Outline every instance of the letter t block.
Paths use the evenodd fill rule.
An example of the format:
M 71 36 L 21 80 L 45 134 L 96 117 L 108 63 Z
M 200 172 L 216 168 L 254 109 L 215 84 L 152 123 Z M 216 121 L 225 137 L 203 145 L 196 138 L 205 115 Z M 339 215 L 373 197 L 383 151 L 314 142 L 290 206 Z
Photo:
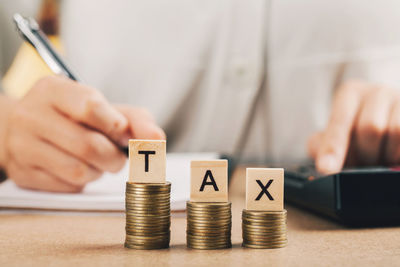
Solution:
M 129 141 L 129 182 L 138 183 L 166 183 L 166 140 L 141 140 L 133 139 Z
M 284 170 L 281 168 L 246 168 L 246 209 L 249 210 L 277 211 L 283 211 L 283 203 L 284 197 L 283 193 L 284 189 Z

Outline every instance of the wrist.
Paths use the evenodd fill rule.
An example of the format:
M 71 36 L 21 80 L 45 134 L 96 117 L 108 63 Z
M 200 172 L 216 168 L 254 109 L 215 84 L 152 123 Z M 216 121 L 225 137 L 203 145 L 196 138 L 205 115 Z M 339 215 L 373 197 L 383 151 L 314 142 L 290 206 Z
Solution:
M 2 94 L 0 94 L 0 169 L 5 169 L 6 160 L 7 156 L 6 145 L 6 136 L 8 128 L 9 115 L 12 109 L 16 102 L 16 100 L 12 98 L 6 96 Z

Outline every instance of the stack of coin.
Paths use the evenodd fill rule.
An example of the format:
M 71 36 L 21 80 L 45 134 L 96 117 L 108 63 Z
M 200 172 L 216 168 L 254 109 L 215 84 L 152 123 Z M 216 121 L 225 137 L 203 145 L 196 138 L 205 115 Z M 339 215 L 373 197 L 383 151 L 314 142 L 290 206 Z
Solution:
M 171 183 L 160 184 L 142 183 L 136 183 L 126 182 L 126 234 L 125 247 L 136 249 L 160 249 L 169 247 L 170 237 L 170 199 Z
M 193 202 L 189 201 L 187 204 L 187 245 L 189 248 L 200 249 L 219 249 L 231 247 L 231 202 Z
M 243 210 L 242 217 L 242 226 L 243 246 L 251 248 L 280 248 L 286 246 L 287 242 L 286 229 L 286 222 L 287 212 L 286 210 L 280 211 L 263 211 Z

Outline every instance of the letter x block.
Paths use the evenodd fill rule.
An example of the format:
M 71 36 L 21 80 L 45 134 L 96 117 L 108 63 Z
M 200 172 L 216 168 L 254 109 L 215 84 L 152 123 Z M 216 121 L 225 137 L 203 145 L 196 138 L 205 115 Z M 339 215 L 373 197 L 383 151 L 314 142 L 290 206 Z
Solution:
M 137 183 L 165 183 L 166 179 L 166 140 L 134 140 L 129 140 L 129 181 Z
M 246 209 L 249 210 L 280 211 L 284 210 L 283 209 L 283 203 L 284 197 L 283 193 L 284 185 L 284 170 L 281 168 L 246 168 Z
M 228 164 L 227 160 L 213 160 L 211 161 L 191 161 L 191 189 L 190 200 L 194 202 L 228 202 Z

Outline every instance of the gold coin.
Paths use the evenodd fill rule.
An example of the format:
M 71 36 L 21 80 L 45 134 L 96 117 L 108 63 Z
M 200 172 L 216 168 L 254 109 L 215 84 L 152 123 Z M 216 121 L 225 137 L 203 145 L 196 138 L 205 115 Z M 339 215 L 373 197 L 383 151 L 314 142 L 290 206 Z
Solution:
M 286 232 L 286 226 L 269 227 L 263 226 L 254 226 L 252 227 L 242 227 L 243 232 L 244 231 L 253 232 L 261 232 L 259 233 L 274 231 L 281 231 Z
M 169 235 L 159 236 L 144 236 L 146 237 L 140 236 L 126 235 L 125 241 L 130 243 L 133 244 L 149 244 L 163 242 L 170 240 L 170 236 Z
M 274 219 L 285 218 L 288 217 L 283 214 L 254 214 L 242 213 L 242 218 L 257 219 Z
M 151 247 L 163 245 L 169 244 L 170 240 L 170 239 L 166 238 L 168 239 L 163 240 L 159 240 L 143 241 L 137 241 L 125 240 L 125 244 L 126 243 L 132 246 L 140 246 L 148 248 Z
M 131 235 L 140 235 L 144 236 L 144 235 L 148 237 L 158 237 L 161 235 L 157 234 L 153 234 L 145 232 L 139 232 L 131 231 L 127 231 L 126 234 Z M 164 239 L 168 237 L 169 236 L 165 235 L 163 237 Z M 158 240 L 161 238 L 153 238 L 155 239 L 151 239 L 154 240 Z M 136 238 L 135 240 L 144 240 L 142 239 Z M 130 239 L 128 240 L 132 240 L 134 239 Z
M 263 224 L 268 225 L 268 224 L 272 225 L 281 224 L 286 224 L 287 220 L 285 219 L 253 219 L 243 218 L 242 221 L 243 224 L 251 225 L 252 224 Z
M 187 213 L 198 214 L 205 214 L 203 213 L 210 214 L 231 214 L 231 209 L 229 208 L 225 209 L 207 208 L 198 208 L 200 209 L 187 208 Z
M 195 240 L 199 242 L 207 242 L 212 243 L 217 242 L 221 242 L 230 240 L 230 235 L 212 236 L 207 236 L 191 235 L 187 235 L 187 238 L 193 240 Z
M 126 223 L 126 226 L 134 228 L 133 227 L 140 229 L 141 228 L 154 228 L 158 227 L 158 228 L 170 226 L 170 222 L 156 222 L 158 223 L 152 222 L 140 222 L 134 221 L 136 222 L 131 221 Z
M 140 203 L 157 204 L 166 204 L 170 203 L 170 199 L 169 197 L 164 199 L 155 199 L 151 198 L 145 199 L 143 197 L 143 199 L 131 197 L 126 197 L 125 200 L 125 202 Z
M 216 234 L 224 234 L 231 233 L 231 229 L 230 228 L 222 229 L 191 229 L 189 228 L 185 231 L 187 231 L 187 233 L 199 233 Z
M 220 224 L 224 224 L 229 223 L 231 222 L 231 218 L 214 219 L 214 220 L 199 218 L 188 217 L 187 220 L 187 222 L 192 222 L 196 224 L 198 223 L 202 223 L 210 225 Z
M 193 242 L 189 240 L 187 240 L 187 246 L 193 248 L 202 248 L 207 249 L 222 248 L 231 247 L 232 243 L 228 241 L 226 242 L 217 243 L 213 243 Z
M 158 220 L 168 220 L 169 217 L 170 219 L 170 212 L 161 212 L 155 213 L 140 211 L 136 211 L 133 213 L 126 213 L 126 214 L 125 218 L 128 220 L 149 220 L 149 221 L 153 220 L 157 221 Z
M 222 249 L 231 248 L 232 246 L 231 244 L 227 245 L 219 246 L 210 247 L 212 246 L 203 246 L 188 244 L 187 247 L 191 249 L 206 250 L 213 250 Z
M 188 234 L 187 232 L 187 237 L 192 238 L 198 240 L 220 240 L 230 236 L 227 234 L 220 235 L 202 234 L 198 234 L 200 233 L 193 234 L 189 232 Z
M 149 228 L 144 227 L 128 226 L 125 227 L 126 232 L 135 232 L 136 235 L 138 232 L 147 233 L 147 232 L 156 234 L 159 233 L 159 234 L 168 232 L 169 230 L 170 232 L 170 226 L 156 227 L 147 227 Z
M 134 197 L 147 199 L 150 198 L 167 198 L 171 196 L 171 193 L 169 192 L 161 192 L 163 193 L 157 192 L 149 192 L 140 190 L 138 191 L 130 191 L 132 192 L 126 191 L 125 196 L 126 197 Z
M 231 214 L 193 214 L 191 213 L 186 216 L 189 218 L 207 219 L 211 220 L 216 219 L 231 219 Z
M 148 212 L 152 211 L 157 212 L 169 212 L 170 210 L 170 206 L 159 207 L 143 206 L 135 205 L 131 205 L 133 206 L 129 206 L 125 207 L 128 209 L 125 211 L 134 213 L 136 211 L 141 212 L 139 211 L 144 211 Z
M 143 210 L 137 209 L 132 209 L 127 212 L 126 211 L 126 216 L 131 217 L 129 218 L 140 217 L 155 218 L 159 218 L 170 217 L 170 210 L 160 211 L 153 211 L 142 209 Z
M 164 249 L 169 248 L 169 242 L 167 243 L 162 243 L 156 244 L 149 246 L 151 245 L 144 246 L 146 245 L 136 245 L 125 243 L 125 247 L 129 249 L 146 250 Z
M 154 207 L 140 206 L 137 205 L 133 206 L 128 206 L 126 210 L 126 213 L 130 213 L 134 214 L 136 212 L 134 211 L 141 212 L 161 212 L 170 212 L 170 207 Z
M 130 223 L 126 223 L 126 227 L 130 228 L 141 229 L 152 229 L 156 230 L 161 229 L 169 229 L 170 225 L 170 223 L 164 223 L 154 224 L 142 223 L 138 223 L 128 222 Z
M 171 186 L 171 183 L 168 181 L 167 181 L 164 183 L 148 183 L 132 182 L 128 181 L 125 183 L 129 186 L 142 186 L 146 187 L 151 186 L 156 187 L 167 186 Z
M 228 233 L 232 232 L 231 228 L 225 227 L 227 228 L 220 228 L 222 229 L 214 228 L 210 229 L 210 228 L 203 229 L 195 228 L 187 228 L 186 231 L 192 233 L 217 233 L 215 234 L 224 233 Z
M 139 204 L 146 205 L 155 205 L 153 206 L 162 205 L 170 205 L 170 201 L 169 199 L 161 201 L 143 200 L 131 199 L 127 199 L 126 198 L 125 203 Z
M 262 221 L 266 222 L 277 221 L 284 221 L 288 220 L 284 217 L 276 217 L 278 218 L 266 217 L 262 218 L 261 216 L 260 218 L 250 217 L 242 216 L 242 220 L 251 221 Z
M 208 203 L 202 202 L 202 204 L 200 205 L 187 204 L 187 208 L 193 210 L 231 210 L 231 205 L 226 203 L 215 204 L 219 202 L 210 202 Z M 189 201 L 188 203 L 190 203 Z
M 152 188 L 156 188 L 171 187 L 171 183 L 167 181 L 164 183 L 141 183 L 131 182 L 127 181 L 126 184 L 129 187 L 141 187 Z
M 133 199 L 131 200 L 149 201 L 165 201 L 170 199 L 170 194 L 166 195 L 159 196 L 157 195 L 145 195 L 147 196 L 142 195 L 138 195 L 134 194 L 136 195 L 126 195 L 125 198 L 126 200 Z
M 142 205 L 140 205 L 134 204 L 136 205 L 126 205 L 126 208 L 128 211 L 133 210 L 148 210 L 163 211 L 170 210 L 170 206 L 169 205 L 161 206 Z
M 242 210 L 243 214 L 249 214 L 262 215 L 279 214 L 287 214 L 287 210 L 285 209 L 284 209 L 281 211 L 271 211 L 255 210 L 250 210 L 244 209 Z
M 208 207 L 213 206 L 218 207 L 231 206 L 231 203 L 229 202 L 199 202 L 187 201 L 187 206 L 192 207 L 204 207 L 202 206 Z
M 145 230 L 126 229 L 126 234 L 133 235 L 139 235 L 152 236 L 156 236 L 166 232 L 167 231 L 153 231 L 149 230 L 143 231 Z
M 286 231 L 285 230 L 275 231 L 261 231 L 263 232 L 257 231 L 244 231 L 243 229 L 242 233 L 243 237 L 245 235 L 251 236 L 250 235 L 258 236 L 256 235 L 262 236 L 279 235 L 286 235 Z
M 126 226 L 130 226 L 135 227 L 133 226 L 144 227 L 154 227 L 159 226 L 159 227 L 167 225 L 171 225 L 170 221 L 162 222 L 156 222 L 134 221 L 127 221 L 126 224 Z
M 189 227 L 193 226 L 194 227 L 198 226 L 199 227 L 205 227 L 203 228 L 211 227 L 209 228 L 222 227 L 230 226 L 232 225 L 231 221 L 223 222 L 210 223 L 210 222 L 193 221 L 188 219 L 188 224 L 186 225 L 190 225 Z
M 139 229 L 141 228 L 145 229 L 146 228 L 150 228 L 159 229 L 157 228 L 163 229 L 170 226 L 170 221 L 162 222 L 156 222 L 158 223 L 152 222 L 146 223 L 146 222 L 128 221 L 126 223 L 126 227 L 130 227 Z M 162 228 L 163 227 L 165 228 Z
M 257 219 L 257 218 L 261 219 L 268 218 L 281 218 L 286 217 L 287 213 L 286 210 L 282 211 L 255 211 L 249 212 L 245 210 L 243 210 L 242 215 L 242 217 L 253 218 Z
M 287 228 L 286 225 L 268 226 L 258 225 L 254 225 L 250 227 L 248 226 L 242 225 L 242 230 L 255 231 L 263 232 L 264 231 L 272 231 L 276 230 L 277 231 L 281 230 L 286 231 Z
M 287 232 L 286 227 L 267 228 L 258 228 L 254 227 L 252 228 L 248 228 L 242 227 L 242 231 L 243 231 L 251 233 L 258 233 L 275 232 Z
M 213 249 L 224 248 L 228 248 L 232 246 L 232 244 L 231 242 L 213 243 L 204 243 L 192 242 L 187 240 L 187 247 L 191 248 L 202 249 Z
M 153 205 L 155 206 L 149 205 L 140 205 L 136 204 L 134 205 L 126 205 L 126 208 L 129 210 L 136 210 L 134 209 L 141 210 L 156 210 L 161 211 L 170 210 L 170 206 L 169 205 L 159 206 Z
M 170 204 L 170 199 L 168 198 L 164 200 L 150 199 L 145 200 L 145 199 L 126 198 L 125 201 L 127 203 L 134 203 L 152 205 L 165 205 Z
M 134 215 L 139 213 L 150 214 L 170 214 L 170 210 L 171 211 L 169 207 L 163 208 L 157 208 L 151 209 L 147 207 L 138 207 L 134 206 L 136 207 L 128 207 L 125 212 Z
M 169 219 L 159 220 L 154 220 L 138 219 L 132 220 L 128 219 L 127 221 L 126 219 L 126 224 L 129 225 L 146 225 L 150 226 L 155 225 L 161 225 L 170 224 L 170 220 Z
M 190 240 L 186 240 L 188 248 L 189 247 L 201 247 L 211 249 L 211 248 L 222 247 L 230 247 L 232 243 L 230 241 L 218 242 L 201 242 Z
M 170 220 L 168 219 L 159 220 L 137 219 L 133 220 L 127 219 L 126 222 L 127 226 L 129 224 L 134 224 L 141 225 L 139 224 L 146 225 L 161 225 L 170 224 Z
M 143 188 L 132 188 L 127 187 L 125 191 L 126 194 L 130 194 L 134 193 L 141 194 L 167 194 L 171 192 L 170 189 L 171 188 L 149 188 L 151 187 Z
M 212 229 L 214 230 L 206 229 L 186 229 L 187 233 L 195 234 L 198 233 L 210 235 L 221 235 L 231 233 L 231 229 L 230 228 L 228 229 L 223 229 L 219 231 L 217 230 L 219 229 Z

